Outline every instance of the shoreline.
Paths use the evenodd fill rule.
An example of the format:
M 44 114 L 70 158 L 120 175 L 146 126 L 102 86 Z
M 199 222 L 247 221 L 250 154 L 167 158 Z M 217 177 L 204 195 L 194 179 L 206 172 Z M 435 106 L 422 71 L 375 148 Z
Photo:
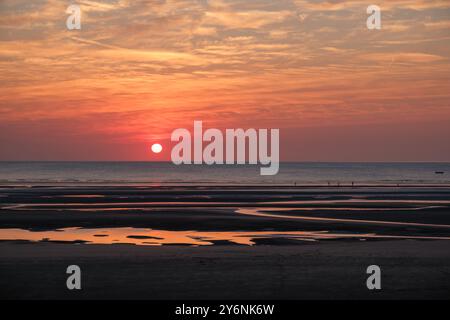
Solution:
M 446 182 L 440 183 L 406 183 L 402 182 L 382 183 L 356 183 L 352 185 L 351 182 L 346 181 L 338 184 L 334 182 L 330 184 L 322 183 L 308 183 L 300 184 L 296 183 L 286 184 L 264 184 L 260 183 L 250 184 L 232 183 L 228 184 L 214 183 L 209 182 L 201 183 L 184 182 L 174 183 L 142 182 L 73 182 L 64 181 L 60 182 L 0 182 L 0 188 L 39 188 L 43 187 L 66 188 L 75 188 L 90 187 L 94 188 L 111 187 L 134 187 L 139 188 L 143 187 L 154 188 L 201 188 L 208 187 L 217 189 L 218 188 L 249 189 L 247 188 L 261 189 L 272 188 L 295 189 L 339 189 L 382 188 L 450 188 L 450 183 Z
M 0 297 L 4 299 L 258 299 L 356 299 L 447 299 L 450 291 L 450 240 L 439 240 L 450 237 L 450 188 L 423 187 L 405 188 L 294 188 L 262 187 L 258 188 L 234 187 L 42 187 L 31 188 L 0 188 L 0 240 L 3 234 L 9 241 L 0 241 Z M 67 265 L 80 265 L 83 276 L 83 290 L 75 293 L 65 288 Z M 382 272 L 382 290 L 374 292 L 365 287 L 368 265 L 380 265 Z M 36 242 L 14 240 L 14 227 L 18 233 L 33 236 Z M 271 216 L 244 215 L 238 212 L 242 208 L 257 210 Z M 107 244 L 85 243 L 88 239 L 94 239 Z M 432 228 L 422 224 L 436 224 Z M 414 237 L 429 238 L 420 241 Z M 134 245 L 145 242 L 149 245 Z
M 74 227 L 92 228 L 119 227 L 149 228 L 167 230 L 232 231 L 263 231 L 269 229 L 277 231 L 308 231 L 327 230 L 331 232 L 371 232 L 379 234 L 422 236 L 449 236 L 450 216 L 450 188 L 286 188 L 202 187 L 121 187 L 66 187 L 6 188 L 0 189 L 0 221 L 2 228 L 19 228 L 33 230 L 47 230 Z

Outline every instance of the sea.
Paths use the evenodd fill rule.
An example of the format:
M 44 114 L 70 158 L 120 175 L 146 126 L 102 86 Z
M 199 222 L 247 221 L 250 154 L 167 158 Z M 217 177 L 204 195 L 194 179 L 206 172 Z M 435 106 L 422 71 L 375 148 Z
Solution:
M 260 165 L 176 165 L 170 162 L 53 162 L 29 162 L 9 161 L 0 163 L 0 185 L 150 185 L 154 186 L 165 185 L 169 186 L 174 185 L 333 185 L 397 185 L 450 184 L 450 163 L 415 163 L 411 162 L 399 163 L 371 163 L 305 162 L 283 162 L 279 164 L 280 168 L 277 175 L 269 176 L 260 176 Z

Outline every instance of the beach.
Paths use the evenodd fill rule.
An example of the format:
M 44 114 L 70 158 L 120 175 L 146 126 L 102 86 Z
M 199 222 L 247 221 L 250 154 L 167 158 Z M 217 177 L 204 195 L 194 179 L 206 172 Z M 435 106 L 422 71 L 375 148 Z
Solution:
M 1 187 L 0 241 L 1 298 L 6 299 L 292 299 L 448 299 L 450 287 L 450 188 L 446 186 L 345 186 L 339 187 L 317 186 L 98 186 L 16 186 Z M 68 291 L 65 285 L 66 267 L 73 264 L 80 266 L 83 275 L 82 290 Z M 373 291 L 366 288 L 367 270 L 368 265 L 379 265 L 382 271 L 382 289 Z
M 251 247 L 229 246 L 187 247 L 182 246 L 152 247 L 121 245 L 72 245 L 47 243 L 33 244 L 0 244 L 1 299 L 149 299 L 153 300 L 229 299 L 276 299 L 448 299 L 450 267 L 450 252 L 448 241 L 421 241 L 403 240 L 356 243 L 350 242 L 336 242 L 323 244 L 278 246 L 270 245 Z M 68 265 L 78 264 L 82 271 L 82 290 L 68 291 L 65 285 L 67 276 L 65 271 Z M 373 264 L 380 265 L 382 272 L 381 290 L 371 291 L 366 288 L 366 267 Z

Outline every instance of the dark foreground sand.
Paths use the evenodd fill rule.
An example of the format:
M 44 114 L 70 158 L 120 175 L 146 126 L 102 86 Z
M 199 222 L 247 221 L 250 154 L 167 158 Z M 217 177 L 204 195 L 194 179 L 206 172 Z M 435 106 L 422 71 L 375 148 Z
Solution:
M 450 299 L 450 187 L 360 187 L 356 188 L 228 187 L 73 187 L 5 187 L 0 188 L 0 293 L 1 299 Z M 141 246 L 122 244 L 76 244 L 78 238 L 59 243 L 47 238 L 29 239 L 11 237 L 11 232 L 21 229 L 20 235 L 51 231 L 64 236 L 68 234 L 65 228 L 81 228 L 80 232 L 94 230 L 99 233 L 118 228 L 144 228 L 159 231 L 158 240 L 173 245 Z M 207 246 L 194 247 L 164 239 L 166 233 L 196 231 L 215 233 L 233 232 L 270 233 L 266 236 L 253 238 L 253 246 L 239 245 L 226 237 L 213 241 Z M 73 264 L 80 265 L 82 272 L 82 291 L 69 291 L 66 287 L 66 267 Z M 366 268 L 374 263 L 382 269 L 382 290 L 370 292 L 366 286 Z M 280 236 L 284 232 L 304 232 L 333 233 L 335 238 L 302 239 Z M 140 238 L 147 231 L 131 232 L 120 241 Z M 103 237 L 89 239 L 109 239 L 103 232 Z M 146 237 L 152 242 L 157 238 Z
M 35 244 L 0 243 L 0 298 L 5 299 L 450 299 L 450 252 L 448 241 L 426 241 L 402 240 L 398 241 L 336 242 L 320 243 L 292 246 L 263 246 L 151 247 L 124 245 L 83 245 L 43 243 Z M 78 264 L 82 270 L 82 291 L 68 291 L 65 285 L 66 277 L 65 270 L 69 264 Z M 366 267 L 372 264 L 380 265 L 382 272 L 382 290 L 370 292 L 366 287 Z

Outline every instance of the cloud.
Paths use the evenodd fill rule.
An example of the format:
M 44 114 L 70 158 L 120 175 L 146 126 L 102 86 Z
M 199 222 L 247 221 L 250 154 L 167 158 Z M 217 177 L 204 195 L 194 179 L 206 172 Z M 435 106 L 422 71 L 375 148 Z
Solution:
M 361 8 L 365 8 L 371 4 L 373 4 L 363 0 L 348 0 L 344 1 L 332 0 L 319 0 L 315 1 L 301 0 L 293 0 L 297 7 L 303 8 L 309 11 L 339 11 L 351 9 L 358 7 Z M 441 9 L 450 8 L 450 3 L 445 0 L 382 0 L 375 3 L 383 10 L 392 10 L 411 9 L 419 11 L 433 9 Z
M 245 28 L 256 29 L 273 24 L 283 22 L 287 17 L 292 16 L 292 12 L 288 11 L 258 11 L 243 11 L 239 12 L 221 11 L 207 11 L 203 21 L 204 24 L 211 25 L 220 26 L 231 29 L 247 29 Z
M 438 55 L 422 53 L 412 52 L 404 52 L 402 53 L 383 53 L 379 54 L 375 53 L 371 54 L 366 54 L 361 58 L 377 62 L 384 63 L 394 60 L 398 62 L 407 63 L 428 63 L 435 62 L 447 59 L 443 57 Z
M 73 132 L 92 127 L 92 134 L 100 133 L 124 140 L 167 135 L 171 128 L 189 125 L 193 119 L 203 119 L 212 125 L 221 126 L 250 123 L 254 126 L 274 126 L 285 128 L 340 123 L 382 122 L 391 117 L 402 121 L 422 119 L 448 119 L 449 82 L 448 1 L 382 1 L 378 3 L 382 9 L 382 30 L 376 31 L 366 30 L 366 1 L 268 1 L 264 0 L 202 1 L 191 0 L 113 1 L 80 1 L 82 8 L 82 29 L 69 31 L 65 28 L 66 4 L 60 1 L 6 1 L 0 2 L 1 15 L 0 20 L 0 115 L 4 123 L 20 122 L 34 126 L 41 121 L 50 125 L 77 119 L 80 125 L 72 128 Z M 298 14 L 305 14 L 307 18 L 299 20 Z

